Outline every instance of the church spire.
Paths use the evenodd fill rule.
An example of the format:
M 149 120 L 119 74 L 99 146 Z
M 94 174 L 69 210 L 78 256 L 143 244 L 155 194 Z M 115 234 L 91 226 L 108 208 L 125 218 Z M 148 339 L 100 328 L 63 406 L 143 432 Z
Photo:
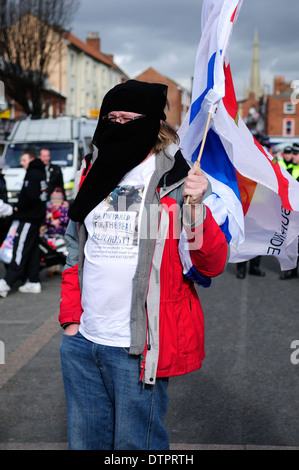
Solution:
M 259 48 L 258 33 L 257 29 L 255 29 L 254 40 L 253 51 L 251 71 L 249 90 L 249 93 L 254 93 L 257 100 L 262 96 L 263 96 L 263 90 L 260 85 L 260 69 L 259 52 Z

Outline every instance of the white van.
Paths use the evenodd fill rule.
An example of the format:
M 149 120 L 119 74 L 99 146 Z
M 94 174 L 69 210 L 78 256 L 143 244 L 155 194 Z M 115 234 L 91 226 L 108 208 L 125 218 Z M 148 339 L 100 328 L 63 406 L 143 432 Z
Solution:
M 23 152 L 32 148 L 38 155 L 41 148 L 48 148 L 51 153 L 51 163 L 61 166 L 63 176 L 66 195 L 69 201 L 73 197 L 75 174 L 80 167 L 82 158 L 93 150 L 92 141 L 93 136 L 98 121 L 84 118 L 80 118 L 60 117 L 55 119 L 41 119 L 35 120 L 28 118 L 15 124 L 7 140 L 3 153 L 7 167 L 3 171 L 6 182 L 9 202 L 13 203 L 17 201 L 19 192 L 22 186 L 25 174 L 25 170 L 20 166 L 20 158 Z

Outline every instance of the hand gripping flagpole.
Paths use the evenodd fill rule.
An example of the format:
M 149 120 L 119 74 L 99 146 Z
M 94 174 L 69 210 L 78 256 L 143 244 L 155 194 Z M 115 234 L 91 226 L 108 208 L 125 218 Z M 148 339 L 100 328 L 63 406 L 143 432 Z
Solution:
M 200 163 L 204 148 L 207 136 L 208 131 L 210 126 L 210 122 L 213 114 L 214 115 L 216 113 L 217 109 L 217 104 L 212 104 L 209 111 L 207 120 L 203 137 L 199 153 L 197 160 L 195 161 L 194 166 L 196 166 L 200 167 Z M 190 200 L 190 196 L 187 196 L 186 204 L 188 205 Z

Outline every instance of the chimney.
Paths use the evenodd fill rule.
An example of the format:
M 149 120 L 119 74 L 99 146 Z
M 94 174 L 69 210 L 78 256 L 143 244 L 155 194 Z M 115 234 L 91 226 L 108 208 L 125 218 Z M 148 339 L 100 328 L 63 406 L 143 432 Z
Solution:
M 89 32 L 86 39 L 86 43 L 89 45 L 98 52 L 100 52 L 100 39 L 98 33 L 94 32 Z

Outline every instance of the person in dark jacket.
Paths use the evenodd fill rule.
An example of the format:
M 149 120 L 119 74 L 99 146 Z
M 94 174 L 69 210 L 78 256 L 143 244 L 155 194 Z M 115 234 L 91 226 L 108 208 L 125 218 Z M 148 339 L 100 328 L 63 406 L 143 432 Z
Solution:
M 2 171 L 5 167 L 5 162 L 4 157 L 0 156 L 0 201 L 4 201 L 0 204 L 7 204 L 8 202 L 7 190 L 5 178 L 3 174 L 2 175 Z M 5 215 L 4 217 L 1 213 L 0 216 L 0 245 L 1 245 L 5 238 L 10 226 L 11 222 L 11 216 Z
M 47 190 L 45 170 L 44 165 L 33 151 L 28 151 L 21 156 L 21 164 L 26 171 L 26 173 L 23 184 L 16 207 L 14 209 L 14 218 L 20 222 L 14 240 L 12 260 L 8 267 L 5 277 L 0 280 L 0 297 L 6 297 L 11 288 L 17 280 L 23 280 L 26 275 L 28 279 L 25 284 L 19 287 L 19 291 L 25 293 L 37 293 L 41 292 L 41 286 L 39 280 L 39 267 L 40 263 L 39 252 L 39 229 L 45 217 L 46 210 Z
M 48 188 L 48 201 L 50 200 L 50 196 L 57 187 L 61 188 L 65 200 L 65 192 L 64 187 L 63 176 L 60 167 L 51 163 L 51 157 L 50 150 L 43 147 L 40 151 L 39 157 L 44 164 L 46 173 L 46 180 Z
M 4 157 L 0 157 L 0 199 L 4 201 L 4 203 L 6 203 L 8 202 L 7 191 L 6 183 L 3 173 L 2 175 L 2 171 L 5 167 L 5 164 Z

